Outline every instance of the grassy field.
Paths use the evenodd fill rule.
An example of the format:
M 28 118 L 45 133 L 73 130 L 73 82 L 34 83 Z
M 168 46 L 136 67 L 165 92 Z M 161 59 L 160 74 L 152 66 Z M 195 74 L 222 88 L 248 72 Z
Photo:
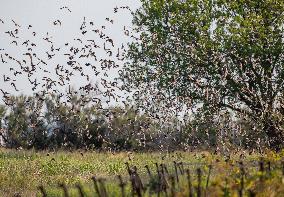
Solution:
M 167 181 L 169 186 L 168 189 L 169 194 L 179 196 L 189 196 L 188 177 L 184 170 L 189 168 L 191 176 L 192 192 L 196 197 L 199 183 L 196 171 L 199 168 L 201 173 L 200 180 L 200 186 L 202 189 L 202 196 L 237 196 L 241 186 L 241 176 L 244 176 L 243 196 L 247 196 L 256 194 L 256 196 L 284 196 L 283 169 L 281 162 L 283 153 L 276 154 L 268 151 L 265 155 L 241 153 L 234 153 L 229 156 L 215 155 L 208 152 L 185 152 L 163 153 L 114 153 L 82 152 L 78 151 L 74 152 L 61 151 L 55 152 L 42 152 L 0 149 L 0 196 L 11 196 L 15 195 L 26 196 L 42 196 L 37 187 L 42 185 L 49 196 L 64 196 L 63 189 L 58 186 L 59 183 L 65 183 L 68 188 L 69 196 L 79 196 L 79 190 L 74 186 L 79 183 L 82 187 L 85 196 L 95 196 L 95 192 L 94 185 L 91 178 L 95 176 L 99 179 L 104 177 L 105 186 L 109 196 L 121 196 L 120 188 L 118 184 L 117 175 L 121 175 L 125 182 L 129 180 L 129 176 L 126 167 L 125 162 L 137 167 L 137 171 L 144 185 L 149 184 L 144 194 L 146 197 L 157 193 L 155 190 L 155 180 L 150 180 L 145 165 L 148 165 L 154 175 L 156 167 L 155 163 L 167 165 L 169 170 Z M 175 169 L 174 160 L 178 163 L 182 161 L 183 168 Z M 244 165 L 244 172 L 241 172 L 239 161 L 242 160 Z M 131 184 L 128 184 L 125 189 L 130 195 Z M 177 174 L 179 181 L 170 182 L 176 178 Z M 259 164 L 260 157 L 264 161 Z M 173 190 L 172 182 L 175 185 Z M 209 171 L 211 165 L 213 169 Z

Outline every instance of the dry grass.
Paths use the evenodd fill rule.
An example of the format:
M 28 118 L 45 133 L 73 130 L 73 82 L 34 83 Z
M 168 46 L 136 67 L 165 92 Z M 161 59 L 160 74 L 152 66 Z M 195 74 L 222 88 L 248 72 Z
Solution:
M 93 193 L 94 191 L 91 179 L 92 176 L 103 177 L 107 179 L 107 186 L 113 195 L 119 195 L 120 189 L 117 185 L 116 175 L 121 174 L 124 180 L 128 179 L 125 162 L 129 162 L 133 166 L 137 166 L 139 174 L 145 182 L 148 178 L 145 166 L 147 163 L 153 172 L 154 171 L 156 162 L 167 164 L 172 171 L 173 161 L 181 161 L 185 163 L 185 168 L 189 168 L 192 173 L 193 184 L 197 185 L 195 172 L 197 168 L 201 168 L 203 173 L 202 186 L 204 189 L 208 170 L 208 164 L 213 164 L 213 169 L 210 178 L 210 182 L 206 192 L 209 196 L 237 196 L 237 191 L 240 186 L 240 172 L 238 163 L 240 153 L 232 154 L 229 160 L 221 155 L 213 155 L 208 152 L 200 152 L 148 153 L 128 153 L 124 152 L 116 153 L 83 152 L 79 151 L 71 152 L 64 151 L 52 152 L 41 152 L 29 151 L 0 149 L 0 196 L 12 196 L 16 193 L 26 196 L 35 196 L 39 194 L 37 188 L 39 185 L 43 185 L 51 196 L 58 196 L 62 195 L 62 191 L 56 185 L 63 182 L 72 187 L 79 182 L 83 184 L 86 193 Z M 245 191 L 252 190 L 257 192 L 259 196 L 281 196 L 284 191 L 283 178 L 279 162 L 283 155 L 269 152 L 263 157 L 267 160 L 272 161 L 272 171 L 269 175 L 265 174 L 265 179 L 260 183 L 259 178 L 261 175 L 258 170 L 258 158 L 261 156 L 257 154 L 250 155 L 245 153 L 244 163 L 246 168 Z M 187 178 L 181 177 L 180 188 L 177 192 L 177 196 L 182 196 L 187 195 Z M 71 196 L 77 196 L 78 194 L 75 188 L 70 189 Z M 230 192 L 225 195 L 227 188 Z

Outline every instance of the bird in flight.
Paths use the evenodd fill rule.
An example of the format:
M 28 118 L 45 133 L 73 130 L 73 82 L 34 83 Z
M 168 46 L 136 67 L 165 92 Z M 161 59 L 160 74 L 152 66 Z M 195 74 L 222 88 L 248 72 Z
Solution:
M 60 8 L 60 10 L 64 10 L 65 9 L 69 11 L 71 14 L 72 11 L 66 6 L 64 6 Z

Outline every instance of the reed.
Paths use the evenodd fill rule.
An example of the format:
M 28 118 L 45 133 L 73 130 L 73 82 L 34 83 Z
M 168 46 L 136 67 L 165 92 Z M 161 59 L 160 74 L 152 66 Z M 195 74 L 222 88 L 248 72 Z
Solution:
M 61 188 L 62 188 L 64 195 L 64 197 L 69 197 L 68 189 L 65 183 L 63 182 L 64 183 L 60 183 L 57 185 Z
M 188 168 L 186 171 L 187 177 L 188 187 L 189 193 L 189 197 L 193 197 L 193 190 L 191 178 L 190 171 Z
M 201 197 L 201 193 L 202 191 L 201 187 L 202 177 L 202 172 L 200 168 L 197 168 L 197 183 L 198 181 L 197 190 L 197 197 Z

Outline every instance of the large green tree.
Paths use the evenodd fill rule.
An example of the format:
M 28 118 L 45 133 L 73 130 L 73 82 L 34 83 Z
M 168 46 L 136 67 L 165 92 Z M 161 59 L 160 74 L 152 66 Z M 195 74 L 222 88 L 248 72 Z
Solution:
M 132 42 L 128 54 L 128 62 L 123 73 L 130 86 L 141 90 L 149 85 L 154 86 L 169 97 L 176 97 L 192 104 L 202 104 L 216 110 L 223 109 L 247 116 L 261 127 L 270 140 L 270 146 L 275 149 L 279 149 L 283 144 L 283 129 L 280 124 L 284 114 L 282 101 L 284 92 L 284 39 L 284 1 L 279 0 L 164 0 L 141 0 L 143 6 L 134 13 L 134 30 L 140 38 Z

